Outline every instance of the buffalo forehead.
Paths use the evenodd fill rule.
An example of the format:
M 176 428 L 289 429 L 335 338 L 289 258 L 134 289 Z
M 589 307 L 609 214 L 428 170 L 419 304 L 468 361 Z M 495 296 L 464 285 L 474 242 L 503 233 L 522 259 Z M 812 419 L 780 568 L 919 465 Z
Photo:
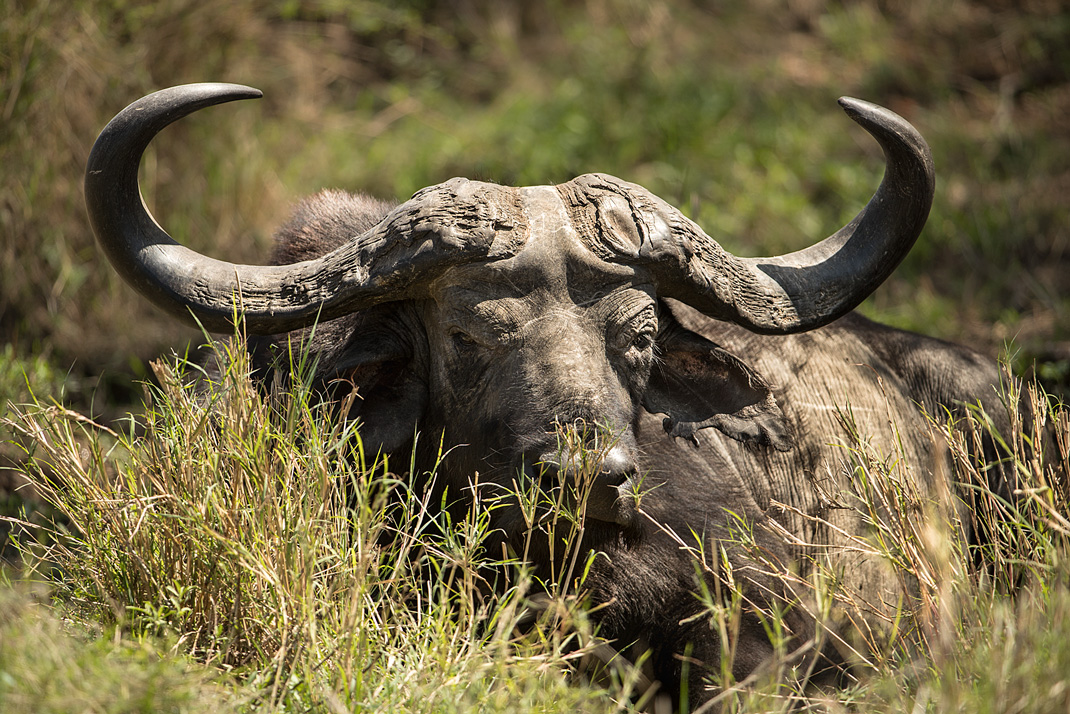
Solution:
M 525 298 L 537 294 L 551 296 L 579 304 L 589 303 L 630 284 L 641 288 L 652 282 L 642 267 L 602 259 L 588 248 L 589 241 L 581 237 L 555 185 L 518 188 L 523 219 L 529 230 L 528 238 L 521 250 L 509 257 L 450 268 L 437 282 L 435 292 L 441 296 L 463 290 L 469 299 Z
M 603 269 L 619 271 L 627 263 L 635 263 L 643 243 L 648 241 L 653 233 L 659 235 L 671 231 L 662 214 L 676 211 L 641 187 L 604 174 L 588 174 L 556 186 L 546 185 L 513 188 L 479 181 L 456 179 L 418 192 L 413 198 L 433 196 L 432 206 L 452 204 L 452 210 L 435 210 L 434 222 L 448 222 L 444 228 L 456 229 L 458 220 L 470 231 L 474 225 L 494 232 L 511 234 L 515 237 L 487 255 L 493 260 L 506 260 L 521 254 L 552 252 L 564 256 L 600 264 Z
M 479 334 L 503 345 L 519 340 L 527 340 L 540 334 L 554 339 L 591 329 L 620 330 L 634 320 L 656 320 L 655 303 L 650 292 L 625 285 L 610 286 L 599 290 L 557 290 L 542 284 L 528 291 L 517 291 L 517 282 L 503 280 L 498 282 L 489 281 L 477 287 L 470 283 L 454 283 L 437 291 L 436 301 L 443 326 L 457 325 L 474 334 Z

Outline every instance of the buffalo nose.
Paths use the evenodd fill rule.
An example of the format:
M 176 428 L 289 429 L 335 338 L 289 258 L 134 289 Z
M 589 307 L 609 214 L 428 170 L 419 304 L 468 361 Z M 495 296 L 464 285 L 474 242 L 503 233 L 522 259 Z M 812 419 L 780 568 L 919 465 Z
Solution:
M 557 451 L 547 451 L 541 454 L 535 462 L 535 471 L 541 471 L 544 477 L 561 475 L 576 478 L 586 475 L 593 476 L 595 484 L 615 488 L 625 485 L 637 470 L 634 461 L 624 448 L 618 445 L 613 447 L 606 452 L 599 463 L 596 455 L 586 457 L 581 454 L 562 454 Z
M 531 477 L 539 479 L 543 488 L 552 488 L 564 487 L 578 505 L 582 503 L 586 517 L 598 521 L 614 523 L 627 528 L 634 527 L 638 518 L 637 504 L 631 489 L 638 468 L 626 449 L 615 446 L 603 454 L 586 455 L 582 454 L 564 454 L 554 451 L 543 452 L 533 463 L 525 459 L 525 469 Z
M 637 470 L 633 460 L 623 448 L 615 445 L 605 456 L 601 464 L 601 469 L 599 475 L 599 480 L 608 485 L 618 487 L 627 484 Z

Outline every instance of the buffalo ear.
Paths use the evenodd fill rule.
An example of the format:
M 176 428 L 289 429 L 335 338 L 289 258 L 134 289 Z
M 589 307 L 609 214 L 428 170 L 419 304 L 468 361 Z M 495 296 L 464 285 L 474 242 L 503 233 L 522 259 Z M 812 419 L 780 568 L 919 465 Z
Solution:
M 357 327 L 351 334 L 350 340 L 336 356 L 330 370 L 329 389 L 347 411 L 346 418 L 360 418 L 359 432 L 367 454 L 396 452 L 413 439 L 428 404 L 426 377 L 416 365 L 423 362 L 417 355 L 426 351 L 412 342 L 425 340 L 420 329 L 418 336 L 403 328 L 399 330 L 399 321 L 392 319 L 385 323 L 379 320 L 371 320 Z
M 642 403 L 648 412 L 667 414 L 663 424 L 669 436 L 685 438 L 697 446 L 696 432 L 712 426 L 735 440 L 785 451 L 792 447 L 788 426 L 767 382 L 744 362 L 706 338 L 682 327 L 665 309 L 657 340 L 658 354 Z
M 333 388 L 342 398 L 340 402 L 348 406 L 347 419 L 360 418 L 359 432 L 364 446 L 365 453 L 372 454 L 380 452 L 389 454 L 397 451 L 413 438 L 428 401 L 425 384 L 411 370 L 405 361 L 389 359 L 375 360 L 352 366 L 335 378 Z M 346 392 L 355 395 L 351 400 L 346 399 Z
M 263 383 L 283 388 L 306 350 L 315 371 L 317 384 L 324 396 L 343 410 L 346 419 L 360 419 L 359 431 L 366 455 L 395 453 L 413 439 L 428 402 L 426 377 L 426 338 L 422 327 L 409 306 L 401 303 L 389 303 L 318 325 L 314 328 L 269 338 L 252 338 L 250 346 L 255 363 L 261 366 Z

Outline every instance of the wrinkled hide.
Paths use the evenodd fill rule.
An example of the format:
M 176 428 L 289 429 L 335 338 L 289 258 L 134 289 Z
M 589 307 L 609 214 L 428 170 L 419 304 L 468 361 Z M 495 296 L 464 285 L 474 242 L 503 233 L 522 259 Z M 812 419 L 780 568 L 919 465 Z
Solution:
M 476 471 L 487 495 L 505 490 L 534 460 L 551 460 L 555 425 L 577 422 L 610 424 L 619 434 L 610 483 L 592 497 L 584 546 L 601 551 L 586 583 L 598 610 L 601 633 L 621 647 L 650 648 L 652 672 L 669 692 L 679 691 L 683 650 L 716 673 L 722 653 L 718 636 L 699 613 L 693 556 L 680 546 L 699 547 L 691 533 L 700 534 L 708 554 L 724 546 L 748 597 L 760 606 L 786 608 L 795 647 L 815 636 L 815 622 L 801 610 L 808 596 L 761 572 L 739 540 L 739 519 L 752 524 L 757 545 L 767 558 L 805 577 L 814 561 L 843 573 L 845 589 L 867 600 L 879 614 L 890 615 L 904 591 L 880 559 L 860 553 L 851 539 L 870 530 L 852 497 L 846 413 L 873 449 L 911 464 L 922 494 L 935 490 L 934 474 L 949 474 L 945 450 L 929 438 L 922 409 L 934 415 L 980 398 L 991 415 L 1002 414 L 994 387 L 998 379 L 993 363 L 962 347 L 881 326 L 852 313 L 827 327 L 798 335 L 766 336 L 705 316 L 679 303 L 657 299 L 630 271 L 553 243 L 513 260 L 453 270 L 438 281 L 430 299 L 385 305 L 320 326 L 312 344 L 327 382 L 340 375 L 362 395 L 353 415 L 363 419 L 365 443 L 397 455 L 394 463 L 407 463 L 412 434 L 422 432 L 428 444 L 461 444 L 438 470 L 453 494 L 463 499 Z M 774 654 L 759 619 L 749 612 L 740 634 L 733 671 L 741 680 Z M 326 230 L 322 247 L 290 239 L 307 231 L 300 220 L 280 232 L 280 256 L 303 260 L 345 238 Z M 517 508 L 496 511 L 495 525 L 518 550 L 526 535 Z M 334 193 L 313 197 L 298 214 L 320 217 L 360 199 Z M 692 705 L 703 701 L 709 669 L 690 668 Z M 634 488 L 644 493 L 637 511 L 627 495 Z M 840 657 L 829 647 L 818 671 Z M 431 467 L 435 453 L 421 451 L 424 469 Z M 775 537 L 770 520 L 792 537 Z M 536 562 L 549 556 L 536 548 L 529 550 Z M 281 346 L 290 335 L 264 339 Z M 717 561 L 706 576 L 712 587 Z

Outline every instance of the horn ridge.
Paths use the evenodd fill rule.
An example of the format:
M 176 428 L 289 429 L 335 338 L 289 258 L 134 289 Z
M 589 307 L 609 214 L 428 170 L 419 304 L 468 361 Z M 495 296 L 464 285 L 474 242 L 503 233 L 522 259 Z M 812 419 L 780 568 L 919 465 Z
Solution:
M 204 83 L 168 88 L 139 99 L 118 114 L 102 131 L 91 152 L 85 175 L 86 208 L 99 245 L 122 277 L 150 301 L 176 317 L 197 323 L 210 332 L 230 332 L 239 308 L 245 329 L 254 334 L 272 334 L 290 331 L 386 301 L 407 299 L 421 294 L 430 280 L 451 266 L 512 255 L 526 244 L 528 227 L 516 204 L 516 190 L 457 178 L 420 191 L 372 227 L 324 256 L 288 265 L 272 266 L 240 265 L 204 256 L 177 243 L 154 219 L 141 199 L 137 176 L 141 157 L 153 137 L 168 125 L 197 110 L 219 103 L 262 96 L 258 90 L 238 85 Z
M 756 332 L 770 334 L 796 333 L 823 326 L 852 310 L 886 279 L 911 249 L 926 222 L 933 198 L 935 183 L 932 155 L 922 136 L 905 119 L 882 107 L 856 99 L 842 98 L 840 102 L 847 114 L 875 138 L 884 151 L 886 168 L 881 184 L 865 207 L 846 225 L 817 244 L 787 255 L 746 259 L 731 254 L 682 213 L 642 187 L 601 173 L 581 176 L 559 188 L 583 240 L 603 259 L 644 265 L 650 271 L 660 295 L 684 302 L 712 317 L 732 321 Z M 618 229 L 628 219 L 635 223 L 635 233 L 623 241 L 605 237 Z

